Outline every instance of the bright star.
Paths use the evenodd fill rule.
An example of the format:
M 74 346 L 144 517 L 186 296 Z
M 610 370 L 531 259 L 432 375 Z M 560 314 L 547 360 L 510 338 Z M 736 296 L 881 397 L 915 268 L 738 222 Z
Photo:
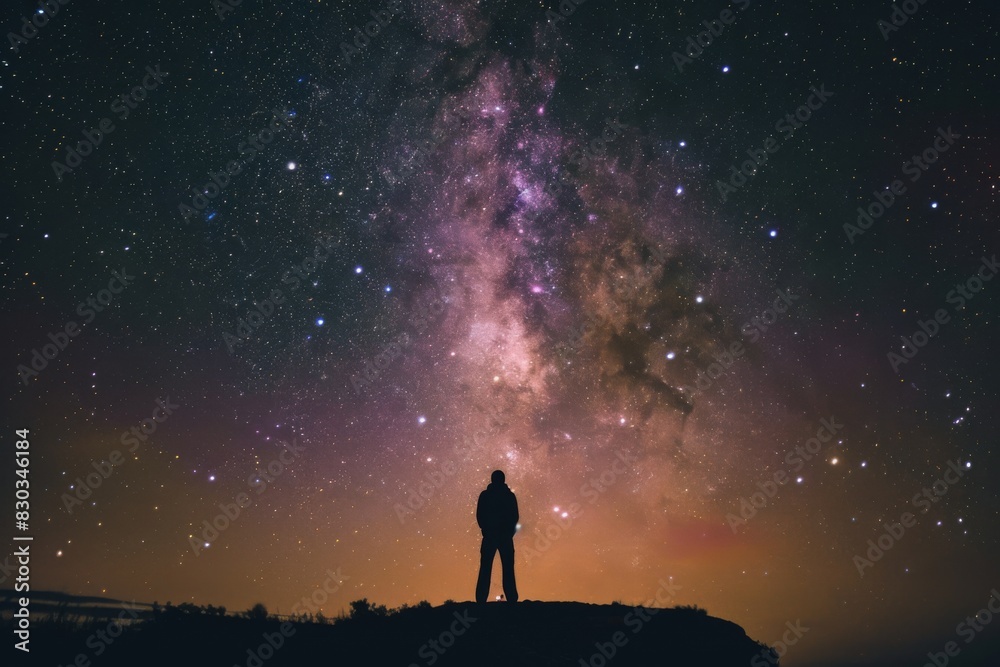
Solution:
M 318 318 L 316 321 L 316 325 L 319 326 L 323 326 L 325 322 L 326 321 L 322 318 Z
M 294 170 L 297 168 L 297 164 L 293 161 L 291 161 L 286 164 L 288 170 Z

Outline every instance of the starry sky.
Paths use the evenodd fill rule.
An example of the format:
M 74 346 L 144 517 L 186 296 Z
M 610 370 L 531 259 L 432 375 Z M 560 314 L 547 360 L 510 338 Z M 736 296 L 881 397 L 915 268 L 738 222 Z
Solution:
M 479 550 L 473 503 L 494 468 L 504 469 L 522 511 L 515 543 L 521 599 L 643 602 L 669 577 L 681 587 L 677 603 L 697 604 L 771 644 L 796 620 L 809 628 L 782 664 L 876 664 L 939 650 L 1000 584 L 996 439 L 990 428 L 1000 367 L 993 349 L 1000 302 L 988 263 L 997 251 L 997 7 L 992 2 L 930 0 L 896 27 L 889 2 L 764 1 L 621 3 L 413 1 L 359 3 L 163 1 L 125 3 L 67 3 L 29 38 L 7 39 L 0 67 L 4 207 L 0 243 L 7 364 L 5 439 L 30 428 L 34 587 L 83 594 L 247 608 L 257 600 L 284 614 L 337 570 L 344 581 L 321 607 L 330 616 L 362 596 L 387 605 L 472 599 Z M 877 562 L 857 561 L 907 511 L 914 520 Z M 16 34 L 38 6 L 20 1 L 5 10 L 4 30 Z M 939 496 L 919 496 L 951 470 Z M 858 227 L 859 208 L 875 212 L 866 230 Z M 236 518 L 219 521 L 220 505 L 239 508 Z M 4 488 L 14 487 L 13 465 L 4 465 Z

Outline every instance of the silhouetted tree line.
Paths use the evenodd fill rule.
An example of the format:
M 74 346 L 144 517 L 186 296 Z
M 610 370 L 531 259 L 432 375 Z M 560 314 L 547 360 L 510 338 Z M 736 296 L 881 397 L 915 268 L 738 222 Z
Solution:
M 349 620 L 358 621 L 365 621 L 378 618 L 384 618 L 416 609 L 429 609 L 433 606 L 425 599 L 413 605 L 405 604 L 395 608 L 372 604 L 366 597 L 349 603 L 349 611 L 332 618 L 325 616 L 322 612 L 285 615 L 271 614 L 263 603 L 258 602 L 245 611 L 232 614 L 236 617 L 259 622 L 263 622 L 272 619 L 286 619 L 297 622 L 328 624 Z M 225 606 L 199 605 L 187 602 L 175 605 L 168 601 L 164 606 L 155 601 L 152 605 L 153 619 L 167 621 L 193 616 L 226 616 L 227 610 Z M 455 603 L 450 600 L 444 604 Z

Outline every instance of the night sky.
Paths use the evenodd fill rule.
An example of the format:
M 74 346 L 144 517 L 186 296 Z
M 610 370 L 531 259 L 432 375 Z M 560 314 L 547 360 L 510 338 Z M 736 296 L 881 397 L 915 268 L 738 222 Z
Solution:
M 515 541 L 521 599 L 641 603 L 668 577 L 681 587 L 677 603 L 699 605 L 771 644 L 795 621 L 809 628 L 782 664 L 872 664 L 939 651 L 949 639 L 972 652 L 956 628 L 1000 587 L 996 435 L 998 358 L 997 202 L 998 8 L 994 2 L 929 0 L 896 27 L 890 2 L 563 2 L 408 1 L 366 3 L 154 0 L 147 3 L 69 2 L 29 39 L 6 37 L 0 68 L 3 192 L 0 262 L 7 371 L 4 451 L 13 450 L 14 429 L 30 428 L 34 588 L 146 601 L 251 606 L 287 613 L 336 571 L 344 581 L 321 608 L 330 617 L 361 597 L 386 605 L 472 599 L 479 553 L 474 501 L 498 467 L 518 497 L 522 525 Z M 38 5 L 20 0 L 4 9 L 3 30 L 17 36 Z M 910 512 L 909 524 L 880 559 L 865 563 L 870 545 Z M 240 512 L 216 535 L 206 529 L 222 504 Z M 7 461 L 3 496 L 13 503 L 14 466 Z

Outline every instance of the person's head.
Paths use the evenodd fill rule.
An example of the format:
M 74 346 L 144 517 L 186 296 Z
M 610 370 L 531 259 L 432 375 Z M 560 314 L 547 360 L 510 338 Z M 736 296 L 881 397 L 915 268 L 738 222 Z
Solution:
M 495 470 L 491 476 L 491 482 L 498 484 L 503 484 L 505 481 L 505 474 L 500 470 Z

